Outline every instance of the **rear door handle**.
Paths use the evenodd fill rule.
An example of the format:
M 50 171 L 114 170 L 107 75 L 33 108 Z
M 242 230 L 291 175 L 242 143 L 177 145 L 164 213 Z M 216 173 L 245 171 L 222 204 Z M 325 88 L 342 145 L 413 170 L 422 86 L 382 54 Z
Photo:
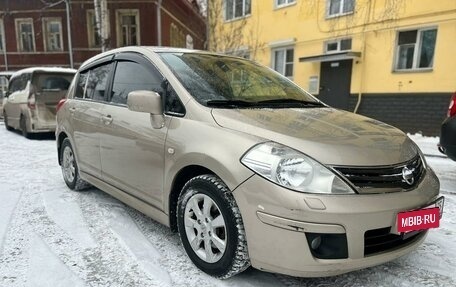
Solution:
M 69 110 L 70 113 L 73 114 L 74 114 L 74 113 L 76 110 L 76 108 L 72 107 L 70 107 Z
M 104 124 L 107 125 L 111 124 L 113 120 L 112 116 L 110 115 L 105 115 L 107 116 L 103 116 L 101 117 Z

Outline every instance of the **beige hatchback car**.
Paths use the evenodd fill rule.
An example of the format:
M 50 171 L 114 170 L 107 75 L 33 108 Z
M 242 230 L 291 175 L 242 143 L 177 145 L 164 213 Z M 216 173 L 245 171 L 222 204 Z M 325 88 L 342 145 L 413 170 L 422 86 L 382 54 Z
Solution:
M 72 69 L 48 67 L 34 67 L 17 71 L 11 76 L 2 106 L 4 120 L 6 129 L 10 130 L 15 129 L 19 129 L 25 137 L 29 138 L 33 133 L 55 132 L 56 123 L 55 119 L 56 113 L 56 105 L 66 94 L 69 86 L 77 70 Z
M 192 50 L 144 47 L 126 47 L 103 53 L 85 62 L 80 68 L 69 90 L 68 97 L 59 104 L 56 135 L 59 160 L 65 181 L 69 188 L 78 190 L 90 183 L 174 230 L 178 231 L 187 254 L 197 267 L 216 278 L 228 278 L 251 266 L 265 271 L 305 277 L 335 275 L 387 262 L 410 252 L 424 241 L 429 228 L 437 227 L 443 208 L 443 198 L 439 196 L 439 181 L 416 145 L 401 131 L 384 123 L 327 106 L 286 78 L 266 67 L 245 59 Z

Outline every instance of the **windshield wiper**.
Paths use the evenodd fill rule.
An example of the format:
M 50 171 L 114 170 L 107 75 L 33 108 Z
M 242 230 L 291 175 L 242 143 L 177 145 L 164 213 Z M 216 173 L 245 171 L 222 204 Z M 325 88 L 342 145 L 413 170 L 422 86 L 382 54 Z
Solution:
M 210 100 L 206 102 L 206 105 L 209 107 L 228 107 L 232 108 L 243 107 L 251 107 L 257 105 L 257 104 L 258 103 L 254 102 L 239 100 Z
M 300 106 L 306 106 L 319 107 L 324 106 L 321 102 L 317 102 L 313 101 L 302 100 L 290 98 L 285 98 L 281 99 L 275 99 L 258 101 L 257 104 L 296 104 Z

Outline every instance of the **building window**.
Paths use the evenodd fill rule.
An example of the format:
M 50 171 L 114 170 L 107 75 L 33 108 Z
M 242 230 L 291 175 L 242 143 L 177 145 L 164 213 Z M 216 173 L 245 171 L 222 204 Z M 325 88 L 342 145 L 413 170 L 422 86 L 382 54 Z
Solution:
M 5 47 L 4 46 L 5 41 L 4 40 L 4 29 L 3 20 L 0 20 L 0 51 L 4 51 Z
M 126 46 L 132 46 L 140 44 L 139 21 L 139 10 L 117 10 L 117 41 L 119 47 Z
M 328 0 L 327 4 L 328 14 L 327 12 L 328 17 L 340 16 L 348 14 L 353 13 L 355 4 L 355 0 Z
M 395 70 L 429 69 L 433 67 L 437 30 L 435 27 L 430 29 L 425 29 L 402 31 L 398 33 L 398 37 L 396 51 L 396 57 Z
M 15 20 L 17 36 L 18 51 L 23 52 L 34 52 L 35 50 L 35 43 L 34 34 L 33 21 L 30 17 L 29 19 L 17 19 Z
M 275 2 L 275 7 L 278 8 L 284 7 L 292 4 L 296 3 L 296 0 L 274 0 Z
M 172 23 L 170 29 L 170 46 L 173 47 L 178 47 L 185 48 L 186 46 L 186 37 L 184 33 L 176 24 Z
M 61 19 L 51 18 L 44 18 L 43 21 L 43 26 L 45 45 L 45 50 L 48 51 L 61 51 L 63 50 L 62 29 Z
M 334 53 L 338 52 L 351 50 L 352 46 L 352 39 L 350 38 L 344 38 L 346 39 L 341 39 L 333 40 L 325 42 L 325 53 Z
M 101 40 L 96 23 L 96 19 L 95 12 L 94 10 L 87 10 L 86 18 L 87 20 L 88 41 L 88 43 L 90 48 L 99 47 L 101 46 Z
M 225 20 L 227 21 L 235 19 L 244 17 L 251 14 L 251 0 L 225 0 Z
M 273 66 L 274 70 L 275 70 L 281 74 L 289 78 L 293 77 L 294 55 L 294 49 L 292 48 L 281 48 L 283 49 L 278 49 L 274 50 L 273 55 Z

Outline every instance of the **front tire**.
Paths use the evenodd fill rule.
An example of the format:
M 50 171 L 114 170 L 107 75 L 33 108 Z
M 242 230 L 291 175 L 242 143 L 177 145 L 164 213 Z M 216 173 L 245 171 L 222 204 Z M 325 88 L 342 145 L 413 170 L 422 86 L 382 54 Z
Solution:
M 69 188 L 73 190 L 78 191 L 88 188 L 90 185 L 79 177 L 79 171 L 75 156 L 74 151 L 71 144 L 69 139 L 65 138 L 62 143 L 61 150 L 60 148 L 61 167 L 64 180 L 66 184 Z
M 177 220 L 180 237 L 187 254 L 195 265 L 204 272 L 217 278 L 226 279 L 243 271 L 249 267 L 250 263 L 242 218 L 238 207 L 230 190 L 219 178 L 213 175 L 202 175 L 189 180 L 185 185 L 179 198 L 177 208 Z

